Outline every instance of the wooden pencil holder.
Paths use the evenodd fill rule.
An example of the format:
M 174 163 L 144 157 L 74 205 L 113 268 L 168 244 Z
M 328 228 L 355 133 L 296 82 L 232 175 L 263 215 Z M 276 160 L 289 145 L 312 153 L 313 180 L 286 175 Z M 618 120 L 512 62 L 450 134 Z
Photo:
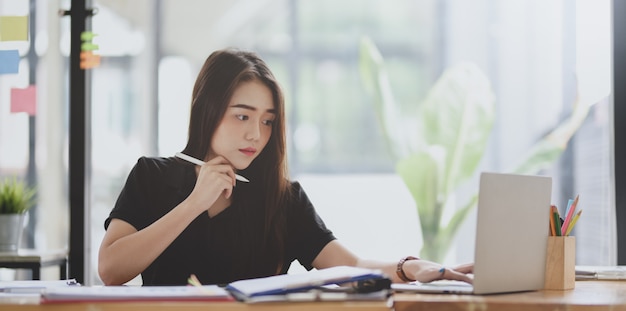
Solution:
M 575 237 L 571 236 L 549 236 L 548 240 L 545 277 L 544 289 L 553 290 L 567 290 L 575 288 Z

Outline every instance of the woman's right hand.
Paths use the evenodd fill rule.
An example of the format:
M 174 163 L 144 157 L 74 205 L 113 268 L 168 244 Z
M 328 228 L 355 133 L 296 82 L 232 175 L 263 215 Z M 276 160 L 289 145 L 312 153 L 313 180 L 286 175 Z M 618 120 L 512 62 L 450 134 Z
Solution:
M 192 192 L 189 197 L 199 209 L 198 211 L 201 212 L 208 210 L 218 199 L 223 194 L 225 199 L 229 199 L 232 194 L 233 187 L 235 186 L 236 182 L 234 169 L 228 160 L 222 156 L 218 156 L 210 160 L 200 167 L 196 183 Z

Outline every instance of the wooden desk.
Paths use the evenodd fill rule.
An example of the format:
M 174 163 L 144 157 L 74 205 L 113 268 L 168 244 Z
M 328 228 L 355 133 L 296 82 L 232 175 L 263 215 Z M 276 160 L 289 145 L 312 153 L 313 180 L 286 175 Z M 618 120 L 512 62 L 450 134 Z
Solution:
M 15 311 L 90 311 L 96 310 L 101 311 L 209 311 L 218 311 L 222 310 L 229 311 L 284 311 L 288 310 L 309 311 L 337 310 L 344 311 L 391 311 L 391 302 L 379 301 L 381 302 L 312 302 L 248 304 L 237 302 L 133 302 L 119 303 L 115 302 L 89 303 L 49 304 L 44 305 L 28 304 L 4 304 L 0 303 L 0 310 Z
M 218 310 L 235 311 L 254 311 L 287 310 L 310 311 L 324 310 L 367 311 L 389 311 L 426 310 L 430 311 L 449 310 L 476 310 L 487 311 L 491 310 L 514 311 L 537 310 L 596 311 L 607 310 L 626 311 L 626 282 L 612 281 L 578 281 L 574 290 L 564 291 L 540 291 L 520 293 L 476 296 L 468 295 L 403 294 L 394 294 L 393 299 L 393 306 L 388 302 L 332 302 L 276 303 L 248 304 L 236 302 L 141 302 L 115 303 L 98 302 L 38 305 L 35 300 L 11 301 L 0 301 L 0 310 L 31 311 L 86 311 L 90 310 L 107 311 L 146 311 L 150 310 L 163 311 L 182 311 L 191 310 L 214 311 Z
M 63 250 L 40 251 L 29 249 L 20 249 L 17 253 L 5 252 L 0 252 L 0 267 L 4 268 L 21 269 L 28 269 L 32 271 L 32 280 L 39 280 L 41 276 L 41 268 L 49 266 L 59 266 L 61 280 L 67 279 L 67 267 L 68 261 L 67 256 L 67 252 Z
M 626 310 L 626 282 L 616 281 L 577 281 L 574 290 L 558 291 L 542 291 L 508 294 L 484 295 L 480 296 L 464 295 L 414 294 L 402 293 L 394 295 L 394 303 L 395 311 L 413 311 L 426 310 L 430 311 L 449 310 L 477 310 L 486 311 L 491 310 L 516 311 L 531 310 L 535 311 L 552 310 L 586 311 L 607 310 Z

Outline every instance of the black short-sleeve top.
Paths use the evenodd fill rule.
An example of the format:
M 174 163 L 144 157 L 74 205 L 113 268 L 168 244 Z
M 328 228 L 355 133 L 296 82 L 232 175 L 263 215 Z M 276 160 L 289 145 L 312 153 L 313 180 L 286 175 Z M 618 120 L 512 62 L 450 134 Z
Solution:
M 187 227 L 154 262 L 141 273 L 143 285 L 185 285 L 190 274 L 195 274 L 203 284 L 226 284 L 236 280 L 267 276 L 276 274 L 277 262 L 270 254 L 271 250 L 264 248 L 265 211 L 252 200 L 234 200 L 230 206 L 212 218 L 207 213 L 203 213 L 190 223 Z M 145 228 L 166 214 L 184 200 L 194 188 L 196 179 L 194 166 L 175 158 L 141 157 L 132 169 L 112 211 L 105 221 L 105 230 L 113 218 L 120 219 L 132 225 L 138 230 Z M 279 273 L 286 273 L 291 262 L 297 260 L 308 270 L 312 269 L 312 262 L 326 244 L 335 239 L 334 235 L 325 225 L 298 182 L 292 182 L 291 186 L 294 194 L 287 202 L 285 209 L 285 230 L 283 268 Z M 233 198 L 237 196 L 238 191 L 242 197 L 247 193 L 260 193 L 251 190 L 254 182 L 260 182 L 252 180 L 249 184 L 238 182 L 233 191 Z

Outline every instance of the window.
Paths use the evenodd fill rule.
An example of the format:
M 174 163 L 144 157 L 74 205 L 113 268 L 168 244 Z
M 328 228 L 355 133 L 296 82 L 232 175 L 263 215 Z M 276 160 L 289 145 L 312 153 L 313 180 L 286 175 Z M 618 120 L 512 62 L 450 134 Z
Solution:
M 98 247 L 104 233 L 103 224 L 132 166 L 139 156 L 170 156 L 185 146 L 191 87 L 205 58 L 215 49 L 232 46 L 256 50 L 269 64 L 285 90 L 288 109 L 289 153 L 292 178 L 301 182 L 324 220 L 344 244 L 363 257 L 392 261 L 409 254 L 418 255 L 423 244 L 420 221 L 413 198 L 396 171 L 397 158 L 392 153 L 378 119 L 373 98 L 367 92 L 359 65 L 359 44 L 365 36 L 375 44 L 384 60 L 392 92 L 406 124 L 417 132 L 416 112 L 443 73 L 461 62 L 471 62 L 487 77 L 494 94 L 494 124 L 476 172 L 483 170 L 507 172 L 521 164 L 530 148 L 575 113 L 581 114 L 564 151 L 550 164 L 536 173 L 553 176 L 553 202 L 563 209 L 568 199 L 580 194 L 583 217 L 577 227 L 577 263 L 588 265 L 616 264 L 614 209 L 612 199 L 611 113 L 610 0 L 545 2 L 540 0 L 480 1 L 401 0 L 392 2 L 379 0 L 314 1 L 288 0 L 200 1 L 190 7 L 171 0 L 125 2 L 101 0 L 93 1 L 99 12 L 92 20 L 102 62 L 92 73 L 92 145 L 91 196 L 86 283 L 99 283 L 96 271 Z M 37 81 L 41 108 L 36 119 L 36 169 L 42 197 L 39 219 L 54 217 L 55 223 L 36 221 L 34 245 L 43 248 L 65 247 L 67 230 L 66 205 L 67 139 L 66 94 L 55 90 L 66 89 L 68 20 L 42 22 L 50 42 L 57 37 L 62 45 L 37 54 Z M 22 59 L 19 76 L 0 76 L 0 176 L 15 174 L 27 176 L 31 146 L 25 142 L 30 124 L 28 116 L 8 113 L 10 88 L 28 86 L 28 46 L 19 46 Z M 462 224 L 445 261 L 449 263 L 472 261 L 474 216 L 471 212 Z M 444 219 L 460 208 L 477 190 L 477 173 L 450 195 Z M 27 14 L 27 1 L 0 1 L 0 14 Z M 59 9 L 37 2 L 38 12 Z M 575 110 L 576 93 L 581 104 L 590 109 Z
M 68 93 L 63 91 L 67 86 L 64 81 L 67 71 L 66 63 L 57 42 L 63 31 L 64 23 L 57 18 L 51 19 L 47 13 L 49 9 L 57 12 L 59 8 L 49 6 L 48 2 L 38 2 L 34 9 L 29 6 L 32 1 L 18 0 L 0 0 L 0 16 L 23 16 L 27 18 L 28 40 L 0 41 L 0 50 L 19 50 L 19 65 L 17 73 L 0 74 L 0 179 L 15 177 L 26 181 L 37 189 L 37 204 L 28 212 L 27 221 L 21 243 L 21 248 L 56 249 L 67 248 L 68 223 L 67 210 L 67 110 L 65 104 Z M 0 269 L 0 280 L 8 280 L 31 277 L 28 270 Z M 11 108 L 18 103 L 34 103 L 33 110 L 16 112 Z M 12 91 L 34 95 L 35 101 L 23 101 L 12 96 Z M 42 272 L 41 278 L 58 278 L 58 270 L 45 268 Z
M 553 164 L 537 173 L 554 176 L 553 202 L 563 208 L 569 198 L 580 194 L 587 221 L 579 223 L 578 263 L 609 264 L 614 262 L 614 230 L 608 178 L 610 172 L 608 95 L 610 90 L 609 22 L 610 6 L 608 1 L 592 4 L 588 1 L 548 3 L 541 1 L 510 1 L 504 3 L 489 1 L 455 2 L 433 1 L 397 1 L 392 4 L 382 1 L 291 1 L 243 1 L 236 4 L 206 3 L 206 10 L 184 8 L 169 1 L 162 1 L 163 22 L 161 40 L 166 57 L 161 60 L 159 151 L 165 157 L 184 146 L 181 129 L 186 129 L 185 113 L 190 87 L 201 64 L 212 50 L 226 46 L 235 46 L 257 50 L 268 62 L 286 90 L 289 119 L 290 156 L 292 177 L 301 181 L 320 213 L 341 240 L 357 253 L 366 257 L 394 260 L 408 252 L 418 253 L 422 243 L 418 217 L 413 201 L 404 184 L 394 171 L 395 163 L 381 131 L 371 99 L 364 89 L 358 63 L 360 38 L 367 35 L 376 44 L 385 60 L 394 96 L 407 116 L 419 105 L 445 70 L 463 61 L 473 62 L 487 75 L 495 95 L 495 123 L 479 170 L 510 171 L 524 159 L 524 154 L 545 135 L 567 119 L 573 111 L 576 89 L 590 109 L 568 147 Z M 447 261 L 471 261 L 473 257 L 472 218 L 471 214 L 464 223 Z M 455 210 L 478 187 L 474 177 L 460 188 L 449 208 Z M 169 79 L 176 71 L 185 76 L 186 90 Z M 174 111 L 180 112 L 173 122 L 164 117 Z M 597 138 L 598 148 L 590 148 L 589 137 Z M 207 40 L 197 40 L 199 33 Z

